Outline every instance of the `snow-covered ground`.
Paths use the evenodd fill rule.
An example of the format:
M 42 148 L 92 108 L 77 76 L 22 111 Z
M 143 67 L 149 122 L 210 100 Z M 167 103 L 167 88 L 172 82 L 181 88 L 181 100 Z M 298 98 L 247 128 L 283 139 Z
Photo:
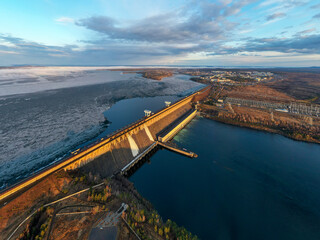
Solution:
M 189 80 L 187 76 L 178 75 L 158 81 L 146 79 L 134 74 L 123 74 L 117 71 L 96 71 L 92 69 L 77 71 L 73 69 L 62 73 L 59 68 L 59 73 L 55 74 L 51 71 L 50 80 L 42 80 L 49 78 L 48 71 L 45 76 L 37 72 L 37 76 L 30 77 L 29 82 L 18 82 L 19 87 L 11 88 L 11 94 L 19 94 L 27 89 L 28 94 L 6 96 L 0 97 L 0 188 L 8 183 L 12 183 L 47 165 L 55 161 L 79 145 L 95 137 L 105 130 L 104 118 L 103 113 L 114 103 L 122 99 L 141 97 L 146 97 L 170 95 L 177 95 L 189 89 L 200 86 L 199 84 Z M 32 81 L 36 81 L 46 87 L 39 88 L 36 84 L 30 88 Z M 2 81 L 14 81 L 7 79 L 2 77 Z M 53 79 L 57 80 L 47 84 Z M 4 92 L 1 86 L 0 91 Z M 39 91 L 43 89 L 48 91 Z

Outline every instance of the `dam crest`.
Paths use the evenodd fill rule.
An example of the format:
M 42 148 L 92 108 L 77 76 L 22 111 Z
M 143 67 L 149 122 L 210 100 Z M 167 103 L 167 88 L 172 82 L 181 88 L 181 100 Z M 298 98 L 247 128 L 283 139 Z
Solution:
M 98 173 L 103 177 L 109 177 L 118 172 L 125 174 L 135 164 L 159 146 L 172 150 L 175 149 L 165 143 L 171 139 L 197 115 L 197 111 L 194 107 L 197 102 L 209 94 L 211 87 L 207 86 L 200 90 L 183 98 L 183 99 L 171 104 L 166 103 L 166 107 L 155 113 L 151 113 L 143 118 L 101 139 L 101 140 L 79 150 L 74 151 L 73 155 L 41 171 L 35 175 L 28 178 L 4 190 L 0 195 L 0 201 L 12 196 L 35 184 L 49 175 L 62 169 L 66 171 L 78 169 L 88 172 Z M 180 149 L 178 153 L 192 157 L 197 156 Z

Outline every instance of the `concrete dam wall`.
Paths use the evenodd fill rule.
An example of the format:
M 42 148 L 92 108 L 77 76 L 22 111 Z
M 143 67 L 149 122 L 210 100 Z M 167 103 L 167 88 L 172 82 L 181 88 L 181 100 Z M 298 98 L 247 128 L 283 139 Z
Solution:
M 103 170 L 103 177 L 109 176 L 116 171 L 120 170 L 134 159 L 138 157 L 147 149 L 154 144 L 158 137 L 159 133 L 165 129 L 169 125 L 189 111 L 192 107 L 192 103 L 194 98 L 199 95 L 202 95 L 210 90 L 210 87 L 206 87 L 157 112 L 148 117 L 146 117 L 133 123 L 128 126 L 113 133 L 101 141 L 82 149 L 74 155 L 55 164 L 26 179 L 21 182 L 14 185 L 0 193 L 0 201 L 12 196 L 29 187 L 53 173 L 63 169 L 66 170 L 72 170 L 78 168 L 84 169 L 86 171 L 98 172 L 97 170 Z
M 158 119 L 152 123 L 150 122 L 145 123 L 143 128 L 129 134 L 124 138 L 110 145 L 109 150 L 104 154 L 96 158 L 92 161 L 86 163 L 85 166 L 81 167 L 82 170 L 87 172 L 98 173 L 103 177 L 107 177 L 111 175 L 115 172 L 121 169 L 129 163 L 136 157 L 143 152 L 149 147 L 158 139 L 158 135 L 169 125 L 189 111 L 191 107 L 190 101 L 186 101 L 185 104 L 176 108 L 169 114 Z
M 93 167 L 92 171 L 97 168 L 93 166 L 97 162 L 101 161 L 110 163 L 102 163 L 109 165 L 116 165 L 117 167 L 110 168 L 107 172 L 113 173 L 112 169 L 121 168 L 129 162 L 140 153 L 150 146 L 157 138 L 157 136 L 164 128 L 191 109 L 191 103 L 192 97 L 188 97 L 181 100 L 173 105 L 166 108 L 157 113 L 143 119 L 119 132 L 96 145 L 96 148 L 88 152 L 82 156 L 78 156 L 82 153 L 77 154 L 78 159 L 65 167 L 64 170 L 72 170 L 80 167 L 86 171 L 92 167 Z M 93 159 L 95 163 L 89 164 Z

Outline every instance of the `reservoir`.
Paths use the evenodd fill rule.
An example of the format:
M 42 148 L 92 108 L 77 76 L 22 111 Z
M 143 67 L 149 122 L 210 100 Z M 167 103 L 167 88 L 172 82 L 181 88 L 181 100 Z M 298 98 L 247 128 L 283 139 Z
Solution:
M 244 239 L 297 239 L 320 239 L 320 145 L 295 141 L 279 135 L 228 125 L 203 118 L 197 117 L 172 140 L 178 145 L 199 154 L 198 158 L 190 159 L 166 150 L 161 150 L 151 157 L 150 162 L 145 164 L 133 174 L 130 178 L 141 195 L 150 201 L 161 215 L 164 221 L 170 219 L 185 227 L 201 239 Z
M 188 80 L 191 76 L 177 75 L 157 81 L 144 78 L 137 74 L 121 74 L 121 72 L 107 71 L 93 71 L 91 72 L 79 72 L 75 74 L 37 77 L 21 82 L 16 86 L 15 79 L 7 79 L 8 84 L 0 99 L 0 191 L 5 188 L 69 156 L 72 152 L 106 136 L 116 130 L 134 122 L 144 116 L 144 110 L 148 109 L 154 112 L 166 106 L 165 101 L 173 102 L 203 85 Z M 26 93 L 20 95 L 19 89 Z M 2 96 L 7 92 L 8 96 Z

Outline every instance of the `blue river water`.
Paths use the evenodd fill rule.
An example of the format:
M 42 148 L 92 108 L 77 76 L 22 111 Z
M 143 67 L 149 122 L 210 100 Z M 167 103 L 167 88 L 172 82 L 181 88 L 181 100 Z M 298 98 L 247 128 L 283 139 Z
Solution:
M 165 107 L 165 101 L 169 101 L 174 102 L 180 99 L 176 96 L 156 96 L 158 97 L 136 98 L 122 100 L 116 103 L 108 110 L 104 112 L 104 116 L 111 122 L 110 126 L 106 129 L 102 135 L 105 135 L 113 132 L 134 122 L 140 119 L 145 116 L 144 110 L 151 110 L 153 113 Z
M 159 151 L 145 164 L 133 174 L 130 178 L 141 195 L 150 201 L 158 211 L 164 220 L 171 219 L 185 227 L 201 239 L 237 239 L 241 240 L 256 239 L 263 240 L 288 239 L 292 240 L 320 239 L 320 145 L 305 143 L 292 140 L 279 135 L 227 125 L 203 118 L 197 117 L 173 139 L 179 145 L 197 153 L 200 157 L 191 159 L 166 150 Z

